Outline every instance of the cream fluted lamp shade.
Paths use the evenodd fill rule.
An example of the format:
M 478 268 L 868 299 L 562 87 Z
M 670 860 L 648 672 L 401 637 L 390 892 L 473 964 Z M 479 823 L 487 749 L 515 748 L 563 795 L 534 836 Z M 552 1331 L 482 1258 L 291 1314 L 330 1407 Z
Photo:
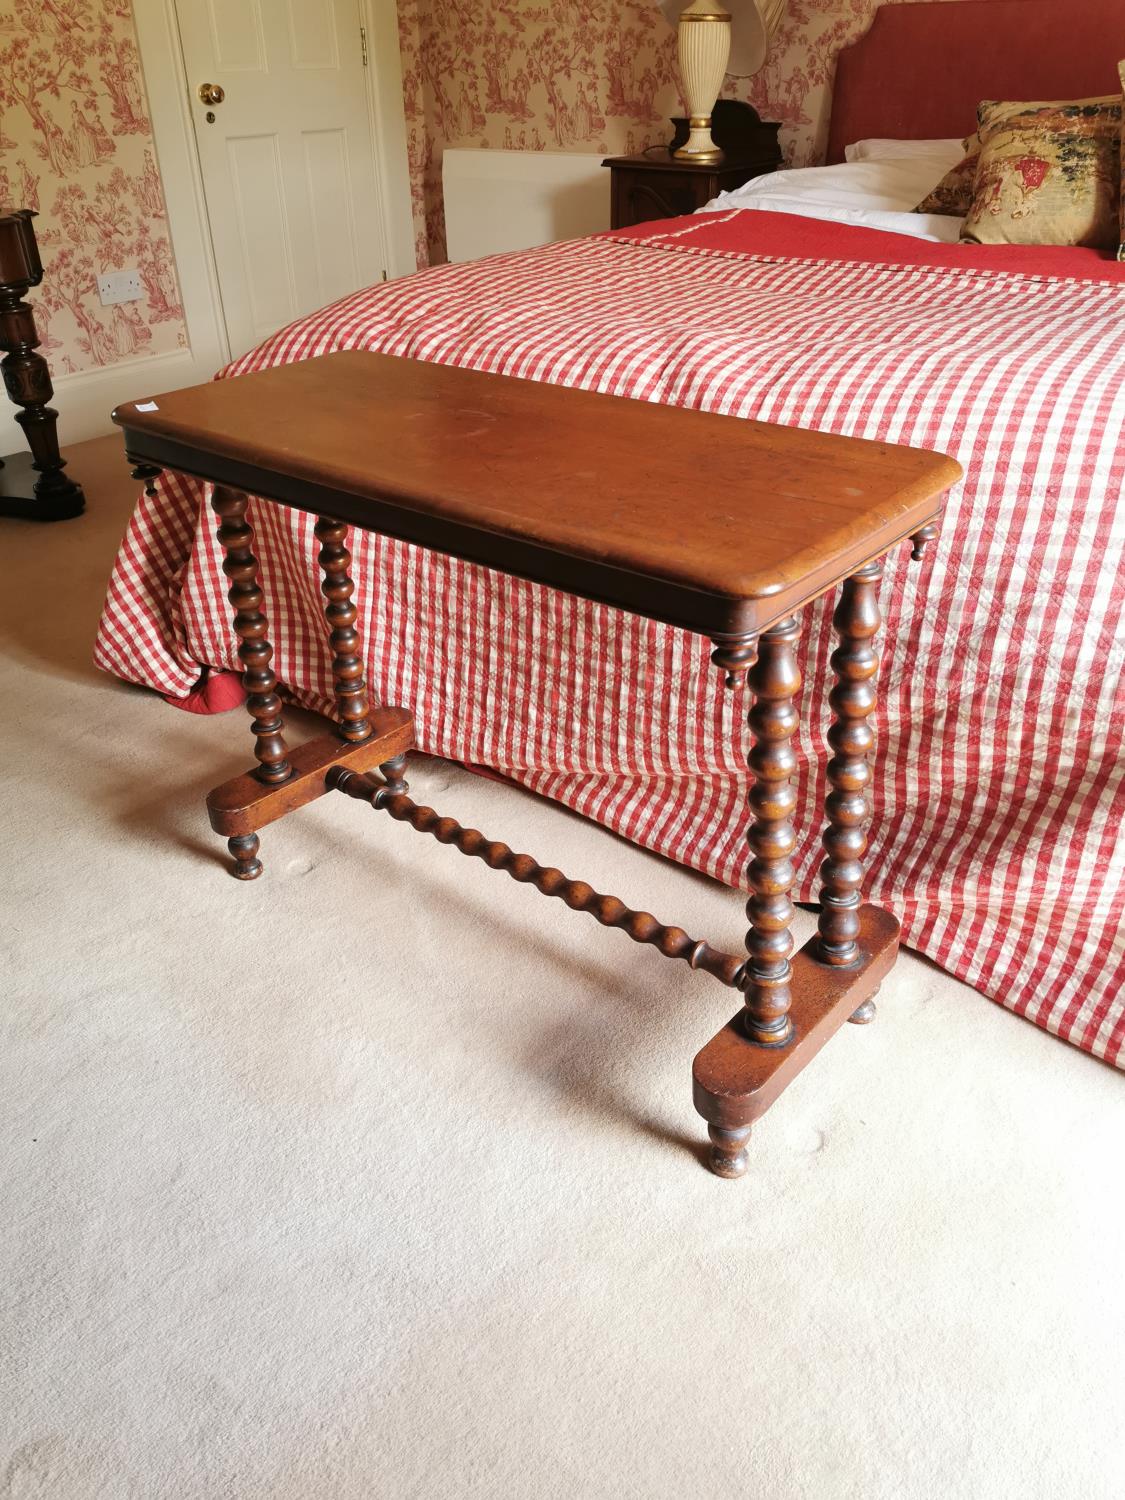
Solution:
M 726 73 L 738 76 L 753 76 L 763 66 L 772 37 L 777 31 L 785 9 L 786 0 L 692 0 L 685 6 L 681 0 L 661 0 L 661 10 L 670 24 L 677 27 L 679 64 L 689 112 L 689 139 L 676 153 L 676 157 L 703 162 L 719 161 L 723 153 L 714 145 L 710 132 L 711 112 Z

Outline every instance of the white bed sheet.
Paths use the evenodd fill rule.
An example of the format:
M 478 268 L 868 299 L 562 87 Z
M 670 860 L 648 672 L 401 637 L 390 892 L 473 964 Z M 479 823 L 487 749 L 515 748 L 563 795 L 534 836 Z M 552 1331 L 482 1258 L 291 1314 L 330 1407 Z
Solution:
M 720 194 L 700 211 L 711 212 L 738 209 L 774 211 L 859 226 L 944 243 L 957 242 L 963 220 L 957 217 L 916 214 L 910 211 L 964 155 L 959 142 L 936 143 L 932 153 L 871 159 L 818 168 L 788 169 L 754 179 L 734 191 Z

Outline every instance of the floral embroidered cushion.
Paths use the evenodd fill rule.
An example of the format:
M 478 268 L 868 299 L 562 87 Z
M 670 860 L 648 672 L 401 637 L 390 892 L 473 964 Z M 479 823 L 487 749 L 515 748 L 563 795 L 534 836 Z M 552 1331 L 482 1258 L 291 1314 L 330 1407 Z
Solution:
M 962 147 L 966 154 L 960 162 L 948 172 L 937 185 L 914 209 L 914 213 L 962 217 L 968 214 L 973 198 L 973 186 L 980 157 L 981 145 L 978 132 L 962 141 Z
M 981 155 L 974 182 L 973 199 L 960 238 L 980 243 L 1050 244 L 1117 248 L 1120 244 L 1120 200 L 1122 97 L 1109 97 L 1074 101 L 1034 102 L 984 101 L 978 108 Z

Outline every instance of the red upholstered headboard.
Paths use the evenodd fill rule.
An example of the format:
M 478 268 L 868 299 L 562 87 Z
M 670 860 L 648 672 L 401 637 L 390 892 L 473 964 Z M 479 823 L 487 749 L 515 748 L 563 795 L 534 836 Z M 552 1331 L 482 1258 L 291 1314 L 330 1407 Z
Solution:
M 975 109 L 981 99 L 1067 99 L 1119 92 L 1117 61 L 1125 57 L 1125 0 L 939 0 L 935 3 L 884 3 L 866 35 L 839 53 L 834 87 L 827 162 L 842 162 L 846 144 L 871 137 L 934 139 L 969 134 L 975 127 Z

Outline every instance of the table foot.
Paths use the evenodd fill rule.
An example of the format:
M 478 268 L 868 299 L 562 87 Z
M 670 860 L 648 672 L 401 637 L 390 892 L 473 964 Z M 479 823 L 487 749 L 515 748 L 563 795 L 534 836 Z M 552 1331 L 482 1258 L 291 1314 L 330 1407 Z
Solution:
M 749 1158 L 746 1146 L 753 1128 L 749 1125 L 733 1129 L 726 1129 L 713 1125 L 708 1125 L 708 1134 L 712 1144 L 707 1165 L 715 1175 L 728 1179 L 736 1179 L 745 1175 L 749 1165 Z
M 876 1018 L 877 1008 L 873 998 L 869 998 L 860 1005 L 848 1018 L 849 1024 L 860 1025 L 870 1024 Z
M 792 1039 L 786 1047 L 765 1047 L 749 1039 L 741 1010 L 698 1054 L 693 1065 L 694 1106 L 708 1123 L 712 1146 L 710 1166 L 719 1176 L 738 1177 L 746 1170 L 745 1145 L 752 1123 L 761 1116 L 845 1021 L 858 1017 L 870 1006 L 869 1020 L 875 1011 L 871 1001 L 897 957 L 899 924 L 891 914 L 869 904 L 859 909 L 858 962 L 844 969 L 826 964 L 819 960 L 817 936 L 794 955 L 791 966 L 791 1002 Z
M 234 866 L 231 873 L 238 879 L 247 881 L 257 879 L 263 873 L 263 866 L 257 856 L 261 843 L 255 834 L 231 837 L 228 841 L 228 848 L 234 860 Z

